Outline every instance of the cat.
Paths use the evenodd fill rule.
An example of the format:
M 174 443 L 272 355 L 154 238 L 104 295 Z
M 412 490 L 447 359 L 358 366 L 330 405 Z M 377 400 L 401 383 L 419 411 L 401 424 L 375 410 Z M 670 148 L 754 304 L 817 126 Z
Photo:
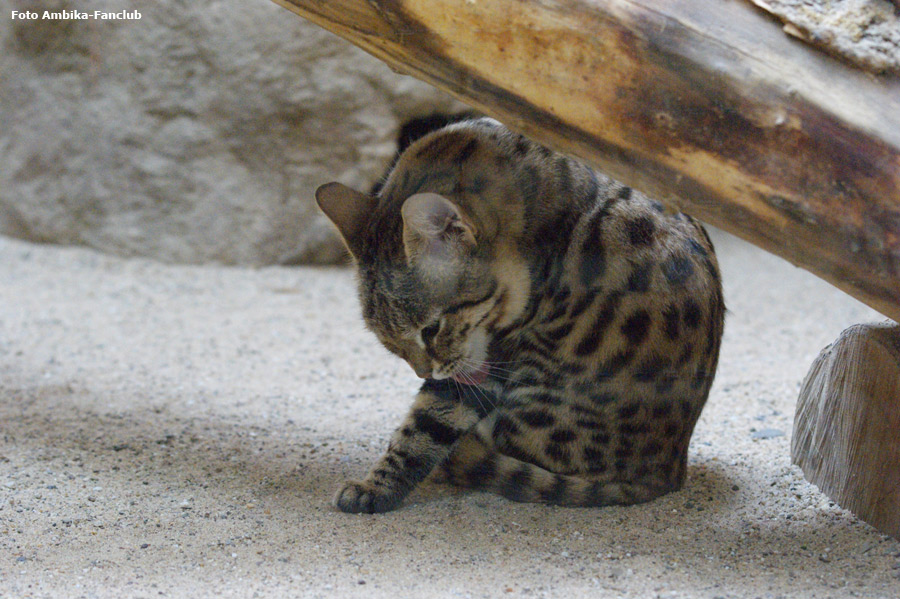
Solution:
M 338 490 L 333 503 L 341 511 L 373 513 L 396 509 L 413 488 L 438 467 L 453 484 L 495 492 L 512 500 L 578 506 L 642 503 L 680 488 L 685 480 L 688 444 L 710 389 L 717 364 L 725 311 L 718 266 L 711 241 L 700 224 L 562 154 L 551 151 L 487 118 L 452 124 L 415 141 L 401 154 L 377 195 L 363 194 L 336 182 L 317 189 L 317 204 L 339 231 L 355 263 L 364 322 L 387 349 L 406 361 L 424 382 L 384 454 L 362 481 L 348 481 Z

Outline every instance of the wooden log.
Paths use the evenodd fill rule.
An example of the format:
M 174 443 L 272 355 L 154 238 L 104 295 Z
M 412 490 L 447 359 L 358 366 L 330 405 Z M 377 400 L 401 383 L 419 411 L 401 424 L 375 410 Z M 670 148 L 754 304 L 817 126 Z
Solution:
M 793 462 L 801 467 L 807 479 L 840 505 L 881 531 L 900 539 L 900 326 L 892 322 L 881 324 L 857 325 L 844 331 L 837 340 L 819 355 L 803 383 L 796 411 L 791 450 Z
M 622 181 L 808 269 L 890 317 L 900 321 L 900 79 L 872 77 L 785 36 L 777 24 L 745 1 L 697 2 L 693 0 L 273 0 L 296 13 L 337 33 L 399 70 L 425 80 L 541 142 L 576 155 Z

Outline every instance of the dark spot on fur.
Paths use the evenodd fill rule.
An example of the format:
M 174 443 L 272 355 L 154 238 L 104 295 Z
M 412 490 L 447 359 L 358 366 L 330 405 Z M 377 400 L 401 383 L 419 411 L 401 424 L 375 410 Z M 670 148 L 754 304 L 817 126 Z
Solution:
M 505 442 L 497 445 L 497 450 L 501 453 L 506 455 L 519 461 L 530 463 L 534 463 L 535 459 L 534 456 L 515 445 Z
M 618 400 L 618 397 L 614 394 L 606 392 L 600 392 L 598 393 L 593 393 L 591 396 L 592 401 L 597 405 L 604 405 L 612 403 Z
M 651 244 L 656 230 L 656 226 L 651 218 L 643 216 L 630 221 L 626 225 L 626 232 L 631 244 L 637 246 L 642 246 Z
M 628 419 L 632 418 L 638 414 L 639 410 L 639 404 L 629 404 L 618 409 L 618 415 L 620 419 Z
M 592 464 L 601 463 L 605 462 L 607 455 L 606 450 L 588 446 L 583 449 L 582 454 L 585 461 Z
M 662 376 L 669 367 L 669 359 L 656 355 L 652 355 L 640 363 L 635 370 L 634 379 L 639 382 L 652 382 Z
M 692 343 L 687 343 L 682 349 L 682 351 L 678 358 L 676 362 L 676 366 L 680 367 L 686 364 L 690 360 L 693 355 L 694 348 Z
M 648 433 L 650 430 L 648 425 L 644 423 L 636 423 L 624 422 L 619 424 L 618 430 L 621 435 L 626 436 L 642 435 Z
M 555 424 L 555 418 L 550 414 L 541 410 L 529 410 L 531 411 L 521 412 L 517 414 L 520 419 L 528 425 L 534 428 L 546 428 Z
M 568 299 L 571 294 L 571 288 L 567 285 L 562 285 L 553 291 L 552 297 L 552 301 L 556 303 L 565 303 Z
M 661 442 L 654 440 L 652 440 L 647 442 L 641 450 L 641 456 L 646 457 L 651 457 L 659 455 L 662 451 L 663 448 Z
M 689 258 L 682 256 L 675 256 L 662 265 L 662 269 L 665 276 L 671 285 L 676 286 L 682 285 L 693 273 L 693 266 Z
M 629 349 L 618 353 L 611 358 L 602 366 L 601 371 L 605 379 L 615 375 L 625 367 L 633 359 L 635 354 L 634 350 Z M 598 373 L 598 378 L 601 376 Z
M 569 464 L 571 459 L 571 452 L 568 446 L 555 443 L 550 443 L 545 448 L 545 454 L 552 459 L 563 464 Z
M 647 335 L 652 321 L 649 313 L 645 310 L 638 310 L 626 319 L 621 328 L 621 330 L 630 346 L 636 346 L 642 343 L 645 339 Z
M 501 492 L 503 496 L 515 501 L 525 501 L 529 499 L 529 491 L 532 485 L 532 480 L 531 471 L 533 466 L 529 464 L 524 464 L 514 471 L 504 483 Z
M 563 503 L 566 498 L 568 486 L 568 484 L 565 477 L 557 474 L 554 477 L 553 485 L 549 489 L 541 490 L 541 500 L 551 504 L 558 504 Z
M 668 372 L 666 375 L 658 379 L 654 388 L 656 393 L 661 395 L 669 392 L 673 388 L 676 381 L 676 376 Z
M 680 313 L 678 308 L 675 304 L 671 304 L 663 311 L 663 322 L 664 332 L 667 338 L 671 340 L 675 340 L 679 337 L 680 319 Z
M 633 449 L 630 447 L 624 446 L 626 447 L 618 447 L 614 452 L 614 456 L 619 459 L 627 459 L 633 456 Z
M 617 199 L 628 200 L 631 198 L 633 192 L 633 188 L 622 186 L 618 191 L 616 195 Z
M 627 290 L 631 292 L 642 293 L 649 291 L 653 264 L 648 262 L 635 267 L 630 274 L 627 283 Z
M 680 424 L 674 421 L 669 421 L 665 426 L 662 433 L 663 437 L 667 438 L 671 438 L 679 436 L 681 432 L 681 428 Z
M 554 321 L 564 316 L 567 308 L 567 304 L 560 302 L 555 305 L 552 311 L 543 320 L 544 322 L 549 323 Z M 565 323 L 571 327 L 572 323 Z M 566 326 L 565 324 L 562 326 Z
M 472 139 L 458 152 L 454 158 L 454 162 L 460 164 L 468 160 L 478 147 L 479 143 L 477 139 Z
M 547 405 L 558 406 L 562 404 L 563 400 L 556 396 L 547 393 L 543 393 L 537 395 L 532 398 L 535 402 Z
M 699 389 L 703 387 L 707 382 L 708 374 L 705 368 L 700 368 L 695 375 L 691 383 L 691 387 L 694 389 Z
M 591 355 L 597 350 L 606 331 L 615 318 L 618 301 L 608 301 L 597 314 L 589 328 L 588 332 L 575 348 L 575 354 L 580 357 Z
M 570 443 L 578 437 L 574 431 L 567 429 L 560 429 L 553 432 L 550 436 L 551 441 L 555 443 L 565 444 Z
M 474 195 L 482 195 L 490 184 L 489 178 L 478 176 L 474 176 L 468 182 L 465 187 L 465 191 Z
M 591 436 L 591 442 L 597 445 L 604 446 L 610 444 L 611 437 L 608 433 L 600 432 L 601 433 L 596 433 Z
M 683 319 L 686 326 L 692 329 L 696 329 L 700 325 L 702 318 L 702 309 L 695 300 L 691 298 L 686 301 L 683 307 Z
M 492 433 L 492 437 L 496 439 L 502 436 L 514 436 L 519 434 L 519 428 L 513 420 L 502 413 L 495 422 Z
M 651 417 L 654 419 L 660 419 L 668 416 L 671 414 L 672 408 L 671 404 L 665 403 L 659 403 L 654 405 L 651 411 Z
M 520 157 L 524 157 L 528 152 L 531 146 L 529 142 L 525 137 L 519 136 L 516 141 L 514 150 L 515 154 Z
M 421 158 L 427 155 L 430 157 L 438 157 L 452 145 L 460 139 L 460 135 L 436 135 L 416 151 L 415 158 Z
M 420 410 L 414 413 L 413 416 L 416 428 L 429 436 L 436 444 L 443 445 L 452 445 L 459 437 L 460 432 L 439 421 L 427 412 Z
M 580 267 L 580 275 L 582 284 L 588 288 L 592 287 L 594 283 L 604 275 L 606 267 L 605 254 L 603 248 L 599 248 L 589 253 L 585 252 L 582 256 Z
M 592 304 L 596 296 L 592 293 L 582 296 L 572 307 L 569 313 L 569 317 L 573 319 L 578 317 Z
M 419 470 L 424 467 L 425 464 L 423 460 L 415 456 L 407 456 L 404 460 L 404 468 L 408 470 Z
M 561 340 L 568 336 L 571 332 L 574 326 L 573 322 L 569 321 L 545 333 L 545 336 L 552 340 L 557 341 Z
M 582 246 L 580 270 L 581 280 L 584 286 L 590 288 L 596 280 L 603 276 L 606 268 L 605 249 L 602 238 L 602 229 L 605 213 L 601 210 L 591 216 Z
M 601 421 L 580 418 L 576 420 L 575 424 L 579 428 L 590 430 L 605 430 L 606 427 L 604 423 L 600 422 Z
M 489 486 L 496 476 L 497 468 L 496 459 L 494 455 L 490 454 L 472 466 L 466 473 L 466 480 L 469 485 L 476 488 L 481 488 Z

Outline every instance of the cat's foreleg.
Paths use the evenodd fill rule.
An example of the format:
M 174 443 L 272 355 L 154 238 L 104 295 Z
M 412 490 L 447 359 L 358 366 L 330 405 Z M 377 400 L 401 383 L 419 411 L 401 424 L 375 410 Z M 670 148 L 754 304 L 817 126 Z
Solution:
M 362 481 L 348 481 L 339 489 L 334 499 L 334 505 L 344 512 L 359 513 L 376 513 L 389 511 L 396 508 L 416 485 L 420 482 L 439 464 L 447 458 L 461 437 L 468 431 L 484 416 L 484 412 L 476 406 L 450 393 L 442 393 L 436 389 L 429 391 L 426 385 L 416 397 L 414 404 L 402 424 L 395 432 L 386 452 Z

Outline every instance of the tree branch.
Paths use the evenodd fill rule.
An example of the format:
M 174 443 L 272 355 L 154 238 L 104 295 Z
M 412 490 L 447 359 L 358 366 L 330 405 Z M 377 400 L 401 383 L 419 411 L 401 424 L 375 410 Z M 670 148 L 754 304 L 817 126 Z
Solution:
M 747 3 L 730 0 L 708 3 L 688 0 L 274 0 L 281 5 L 355 43 L 398 70 L 427 81 L 535 139 L 578 156 L 616 178 L 802 266 L 896 320 L 900 320 L 900 80 L 871 77 L 785 36 L 774 22 Z

